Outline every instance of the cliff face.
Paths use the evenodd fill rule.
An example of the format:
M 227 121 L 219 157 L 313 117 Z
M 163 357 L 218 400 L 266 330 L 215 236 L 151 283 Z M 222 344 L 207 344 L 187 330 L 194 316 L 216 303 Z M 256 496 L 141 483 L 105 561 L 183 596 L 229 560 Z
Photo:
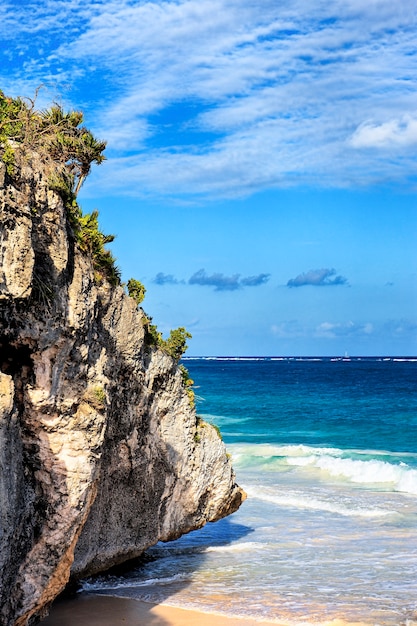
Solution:
M 46 168 L 36 155 L 18 159 L 12 177 L 0 163 L 0 624 L 19 626 L 36 622 L 70 578 L 91 574 L 138 555 L 159 540 L 170 540 L 237 510 L 244 496 L 236 481 L 223 444 L 212 426 L 199 423 L 190 404 L 176 361 L 163 352 L 145 345 L 144 314 L 121 288 L 95 284 L 91 260 L 77 250 L 61 198 L 49 188 Z

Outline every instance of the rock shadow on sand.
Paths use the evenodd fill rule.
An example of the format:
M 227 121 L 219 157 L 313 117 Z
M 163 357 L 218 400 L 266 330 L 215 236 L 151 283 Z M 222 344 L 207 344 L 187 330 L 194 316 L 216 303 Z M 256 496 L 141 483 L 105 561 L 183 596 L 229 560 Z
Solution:
M 161 542 L 147 551 L 139 558 L 84 581 L 80 591 L 72 598 L 62 598 L 56 601 L 52 607 L 49 616 L 42 624 L 48 626 L 169 626 L 169 622 L 151 612 L 154 606 L 166 602 L 190 584 L 194 574 L 203 567 L 210 550 L 220 550 L 243 538 L 253 532 L 252 528 L 233 522 L 229 517 L 214 523 L 209 523 L 201 529 L 190 533 L 177 540 L 165 543 Z

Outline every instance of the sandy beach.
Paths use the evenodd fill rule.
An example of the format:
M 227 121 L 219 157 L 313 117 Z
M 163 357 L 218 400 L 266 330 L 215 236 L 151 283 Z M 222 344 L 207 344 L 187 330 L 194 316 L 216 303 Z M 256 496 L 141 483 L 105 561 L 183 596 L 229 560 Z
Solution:
M 228 617 L 212 613 L 206 613 L 161 605 L 157 605 L 137 600 L 112 597 L 108 596 L 80 596 L 75 598 L 59 600 L 54 604 L 48 617 L 42 622 L 42 626 L 287 626 L 292 621 L 272 622 L 233 617 Z M 370 626 L 362 622 L 349 622 L 342 619 L 334 619 L 325 622 L 321 622 L 320 626 Z
M 45 626 L 214 626 L 260 626 L 272 626 L 272 622 L 261 622 L 250 619 L 230 618 L 212 614 L 176 608 L 163 605 L 156 605 L 142 601 L 104 596 L 82 596 L 77 598 L 57 601 L 52 608 L 48 617 L 41 624 Z M 277 626 L 276 622 L 273 626 Z

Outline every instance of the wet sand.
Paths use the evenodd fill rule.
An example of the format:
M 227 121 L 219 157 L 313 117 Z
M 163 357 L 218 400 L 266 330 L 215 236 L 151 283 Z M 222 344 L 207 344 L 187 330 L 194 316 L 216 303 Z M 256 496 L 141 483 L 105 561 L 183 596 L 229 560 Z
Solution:
M 48 618 L 41 622 L 42 626 L 261 626 L 272 626 L 272 622 L 261 622 L 250 619 L 230 618 L 217 615 L 153 604 L 131 599 L 125 599 L 106 596 L 81 596 L 74 599 L 68 599 L 57 601 L 52 607 Z M 277 626 L 276 622 L 273 626 Z
M 156 605 L 138 600 L 103 596 L 83 595 L 70 599 L 58 600 L 51 609 L 50 614 L 45 620 L 41 622 L 42 626 L 287 626 L 294 621 L 274 622 L 260 621 L 252 619 L 226 617 L 221 615 L 171 607 L 164 605 Z M 362 622 L 348 622 L 342 619 L 334 619 L 321 622 L 321 626 L 370 626 Z

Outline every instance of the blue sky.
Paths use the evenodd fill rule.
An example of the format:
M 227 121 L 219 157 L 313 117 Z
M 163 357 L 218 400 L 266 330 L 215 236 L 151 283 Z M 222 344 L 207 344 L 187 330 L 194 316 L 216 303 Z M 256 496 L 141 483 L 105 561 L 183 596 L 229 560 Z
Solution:
M 38 107 L 55 102 L 84 111 L 86 124 L 99 138 L 108 140 L 107 161 L 95 169 L 79 195 L 84 212 L 98 207 L 103 231 L 118 234 L 112 247 L 125 281 L 132 276 L 145 282 L 147 292 L 143 307 L 162 331 L 185 325 L 193 335 L 187 354 L 191 355 L 417 355 L 417 92 L 417 3 L 409 0 L 335 0 L 331 3 L 323 0 L 178 0 L 174 1 L 96 0 L 57 0 L 4 2 L 0 5 L 1 87 L 6 94 L 32 96 L 39 84 Z

